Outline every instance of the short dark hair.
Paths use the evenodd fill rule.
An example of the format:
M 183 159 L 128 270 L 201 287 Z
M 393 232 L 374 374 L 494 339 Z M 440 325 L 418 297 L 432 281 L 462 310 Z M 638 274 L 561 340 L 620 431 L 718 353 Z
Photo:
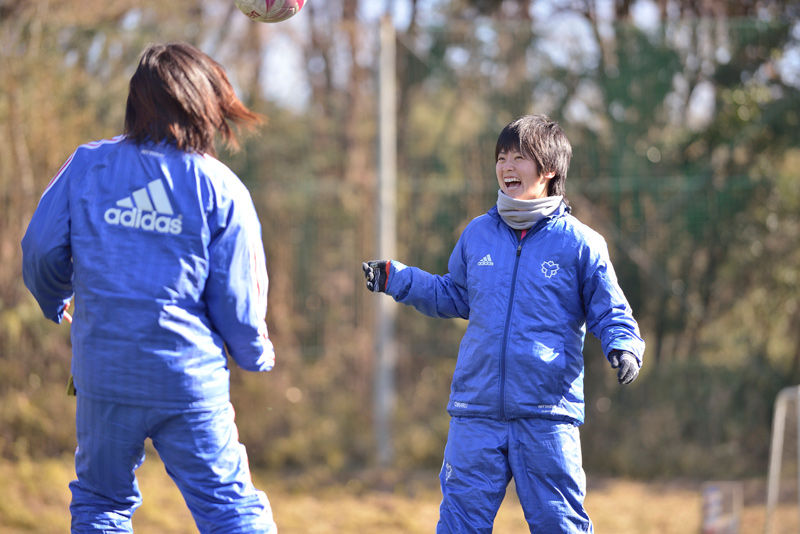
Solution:
M 559 125 L 544 115 L 526 115 L 516 119 L 503 128 L 498 138 L 495 150 L 495 161 L 502 151 L 516 150 L 535 162 L 540 173 L 554 172 L 555 176 L 548 182 L 548 196 L 565 195 L 565 183 L 572 155 L 572 147 L 565 134 Z
M 262 122 L 262 117 L 248 109 L 237 97 L 222 66 L 200 50 L 186 43 L 153 44 L 144 50 L 137 68 L 130 81 L 126 110 L 124 132 L 128 138 L 137 143 L 166 141 L 174 144 L 181 150 L 193 152 L 215 154 L 214 144 L 217 132 L 231 149 L 239 148 L 236 137 L 230 123 L 249 128 Z

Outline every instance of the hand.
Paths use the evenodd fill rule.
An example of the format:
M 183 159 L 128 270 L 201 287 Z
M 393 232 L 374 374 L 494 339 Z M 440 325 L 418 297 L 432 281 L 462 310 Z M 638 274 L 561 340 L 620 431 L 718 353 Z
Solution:
M 72 301 L 68 301 L 64 306 L 62 310 L 62 318 L 71 324 L 72 322 L 72 316 L 68 310 L 70 306 L 71 302 Z
M 381 260 L 375 260 L 362 263 L 362 268 L 366 281 L 367 289 L 373 292 L 385 292 L 388 281 L 388 271 L 389 261 Z
M 615 349 L 609 355 L 611 367 L 618 370 L 617 376 L 619 384 L 629 384 L 635 380 L 639 373 L 639 364 L 635 356 L 629 352 Z

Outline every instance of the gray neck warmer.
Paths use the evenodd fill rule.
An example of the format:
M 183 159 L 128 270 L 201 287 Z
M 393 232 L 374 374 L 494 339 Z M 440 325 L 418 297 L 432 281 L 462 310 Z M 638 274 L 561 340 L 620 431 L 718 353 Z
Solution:
M 499 214 L 507 225 L 516 230 L 520 230 L 529 229 L 540 220 L 550 215 L 556 211 L 562 202 L 563 196 L 559 195 L 530 200 L 520 200 L 507 196 L 502 190 L 498 190 L 497 208 Z

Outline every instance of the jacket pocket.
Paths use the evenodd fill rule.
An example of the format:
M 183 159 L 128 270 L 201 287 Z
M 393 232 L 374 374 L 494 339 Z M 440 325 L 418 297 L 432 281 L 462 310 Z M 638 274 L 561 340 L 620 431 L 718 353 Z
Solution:
M 529 370 L 528 379 L 533 388 L 529 393 L 541 403 L 546 404 L 557 404 L 564 393 L 565 374 L 567 367 L 567 357 L 562 340 L 546 339 L 537 339 L 532 342 L 531 354 L 527 365 Z

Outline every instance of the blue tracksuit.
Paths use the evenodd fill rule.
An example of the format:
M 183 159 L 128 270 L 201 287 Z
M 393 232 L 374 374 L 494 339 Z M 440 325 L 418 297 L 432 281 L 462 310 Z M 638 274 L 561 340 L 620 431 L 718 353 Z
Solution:
M 265 322 L 268 282 L 259 222 L 249 192 L 233 172 L 212 156 L 182 152 L 169 144 L 134 144 L 122 136 L 81 146 L 70 157 L 45 190 L 22 242 L 24 280 L 47 318 L 61 323 L 65 306 L 75 296 L 72 372 L 78 394 L 76 467 L 78 478 L 72 485 L 73 532 L 130 530 L 130 516 L 141 501 L 132 471 L 143 461 L 143 440 L 150 436 L 203 532 L 267 532 L 274 528 L 266 496 L 252 486 L 243 447 L 239 444 L 229 400 L 229 374 L 226 352 L 245 370 L 269 371 L 275 362 Z
M 439 276 L 392 261 L 390 265 L 387 294 L 433 317 L 461 317 L 469 321 L 459 349 L 448 406 L 452 418 L 441 478 L 443 495 L 440 530 L 446 532 L 491 532 L 492 521 L 512 475 L 530 525 L 539 532 L 591 532 L 591 524 L 581 505 L 585 491 L 577 427 L 584 421 L 583 348 L 586 328 L 600 339 L 606 356 L 613 348 L 629 351 L 641 361 L 645 346 L 629 305 L 618 284 L 603 237 L 572 216 L 565 204 L 551 216 L 539 222 L 521 238 L 499 216 L 496 207 L 467 225 L 450 256 L 447 275 Z

